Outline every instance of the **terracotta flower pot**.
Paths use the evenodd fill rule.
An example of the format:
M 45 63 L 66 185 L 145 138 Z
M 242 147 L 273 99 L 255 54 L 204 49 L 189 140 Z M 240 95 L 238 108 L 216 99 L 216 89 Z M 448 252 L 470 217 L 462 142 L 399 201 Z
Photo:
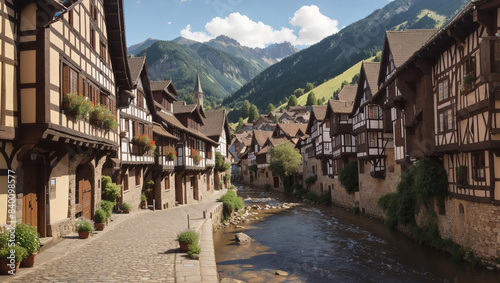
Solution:
M 104 229 L 106 224 L 104 223 L 95 223 L 95 227 L 97 231 L 103 231 Z
M 7 265 L 9 264 L 3 260 L 0 260 L 0 269 L 2 273 L 2 274 L 7 275 L 14 275 L 18 272 L 20 264 L 21 263 L 15 263 L 15 268 L 12 273 L 12 271 L 11 266 Z
M 122 212 L 128 214 L 130 211 L 131 210 L 125 210 Z
M 181 252 L 186 252 L 188 251 L 191 244 L 189 243 L 187 243 L 179 242 Z
M 91 233 L 91 231 L 78 231 L 79 238 L 81 239 L 85 239 L 89 238 L 89 237 Z
M 141 207 L 142 209 L 146 209 L 147 207 L 147 206 L 146 202 L 141 202 Z
M 34 254 L 31 254 L 21 262 L 21 266 L 24 267 L 33 267 L 35 265 L 35 261 L 36 259 L 37 253 L 32 253 Z

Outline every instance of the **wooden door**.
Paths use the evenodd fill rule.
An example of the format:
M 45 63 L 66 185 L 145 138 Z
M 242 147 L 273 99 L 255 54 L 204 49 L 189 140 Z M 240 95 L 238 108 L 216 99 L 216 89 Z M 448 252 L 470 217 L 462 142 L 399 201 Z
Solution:
M 92 219 L 92 187 L 91 183 L 92 175 L 92 171 L 91 167 L 87 165 L 88 166 L 81 166 L 77 168 L 77 178 L 76 201 L 75 199 L 76 204 L 75 209 L 76 207 L 76 215 L 77 217 L 81 216 L 87 219 Z
M 208 173 L 206 174 L 207 178 L 207 191 L 210 191 L 211 187 L 210 178 L 210 174 Z
M 273 176 L 274 184 L 274 188 L 279 188 L 279 178 L 280 177 L 276 176 L 274 178 Z
M 36 226 L 38 231 L 42 237 L 46 237 L 45 222 L 45 215 L 44 194 L 45 190 L 44 183 L 44 176 L 43 174 L 44 166 L 40 165 L 38 166 L 28 165 L 24 167 L 24 172 L 25 176 L 31 176 L 24 179 L 23 194 L 23 207 L 22 222 L 32 226 Z
M 196 200 L 200 200 L 199 195 L 199 190 L 198 181 L 200 177 L 200 176 L 198 173 L 191 178 L 191 180 L 193 183 L 191 185 L 193 188 L 194 199 Z
M 183 179 L 181 176 L 181 174 L 176 174 L 175 181 L 175 198 L 177 203 L 180 204 L 184 204 L 183 189 Z

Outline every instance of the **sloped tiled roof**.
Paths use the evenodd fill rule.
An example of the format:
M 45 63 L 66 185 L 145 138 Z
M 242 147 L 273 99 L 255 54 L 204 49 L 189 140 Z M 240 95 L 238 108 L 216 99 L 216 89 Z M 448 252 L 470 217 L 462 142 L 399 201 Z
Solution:
M 416 30 L 394 31 L 386 31 L 387 38 L 389 45 L 394 61 L 397 69 L 407 60 L 429 40 L 438 30 L 434 29 L 418 29 Z
M 204 125 L 200 127 L 200 131 L 204 134 L 209 137 L 220 136 L 224 127 L 225 123 L 225 113 L 224 109 L 219 109 L 217 110 L 210 110 L 205 112 L 206 116 L 204 120 Z
M 174 105 L 174 114 L 178 114 L 189 113 L 193 112 L 196 108 L 197 104 L 191 104 L 185 105 L 187 104 L 175 102 Z
M 168 113 L 160 112 L 162 111 L 157 111 L 157 115 L 168 124 L 173 127 L 177 128 L 180 130 L 188 133 L 205 141 L 207 141 L 213 144 L 217 144 L 217 142 L 215 142 L 211 139 L 206 136 L 202 133 L 186 127 L 173 115 Z
M 357 86 L 347 85 L 345 86 L 344 86 L 338 95 L 339 100 L 344 101 L 351 102 L 355 100 L 356 95 L 358 87 Z
M 285 134 L 291 137 L 296 137 L 296 136 L 299 131 L 299 130 L 303 132 L 301 133 L 305 133 L 307 126 L 307 124 L 296 123 L 288 124 L 281 123 L 277 125 L 285 132 Z
M 271 137 L 272 133 L 273 132 L 268 131 L 264 131 L 254 130 L 253 132 L 253 136 L 254 136 L 258 144 L 261 146 L 265 143 L 268 138 Z
M 286 138 L 274 138 L 270 137 L 269 140 L 269 141 L 273 146 L 277 146 L 282 144 L 288 141 L 288 139 Z
M 312 112 L 313 112 L 315 117 L 317 121 L 323 121 L 325 118 L 327 110 L 327 106 L 325 105 L 321 105 L 319 106 L 312 106 Z
M 153 132 L 159 135 L 176 140 L 179 140 L 179 138 L 166 131 L 161 125 L 155 122 L 153 122 Z
M 353 108 L 354 102 L 351 101 L 351 102 L 336 100 L 330 99 L 329 102 L 329 104 L 334 113 L 345 114 L 349 114 L 351 113 Z
M 128 59 L 129 65 L 132 81 L 133 84 L 135 85 L 139 79 L 140 74 L 143 68 L 146 57 L 129 57 Z
M 161 91 L 165 89 L 171 82 L 171 80 L 167 80 L 169 81 L 151 81 L 151 90 L 154 91 Z
M 257 154 L 257 155 L 267 153 L 269 152 L 269 146 L 266 146 L 260 150 Z
M 376 94 L 378 90 L 378 88 L 377 79 L 379 74 L 380 68 L 380 62 L 363 62 L 363 66 L 365 73 L 367 82 L 371 91 L 372 95 Z

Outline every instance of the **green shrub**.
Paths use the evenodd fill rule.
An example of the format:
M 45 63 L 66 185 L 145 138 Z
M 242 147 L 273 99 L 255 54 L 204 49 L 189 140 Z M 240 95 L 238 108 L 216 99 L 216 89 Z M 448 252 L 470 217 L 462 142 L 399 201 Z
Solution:
M 265 184 L 264 187 L 264 189 L 269 190 L 273 187 L 269 184 Z
M 315 183 L 317 179 L 317 175 L 314 174 L 309 177 L 305 179 L 305 183 L 308 185 L 311 185 Z
M 142 202 L 146 202 L 147 200 L 147 198 L 145 194 L 141 194 L 141 200 Z
M 467 256 L 467 260 L 475 267 L 477 267 L 482 266 L 482 262 L 481 258 L 475 256 L 473 252 L 471 251 L 470 251 Z
M 7 247 L 1 250 L 0 251 L 0 259 L 2 259 L 6 261 L 8 261 L 8 257 L 12 256 L 11 255 L 11 250 L 14 250 L 15 258 L 15 262 L 18 263 L 22 261 L 23 259 L 27 258 L 29 254 L 28 254 L 27 250 L 19 245 L 16 245 L 12 247 Z
M 181 243 L 193 244 L 195 243 L 197 244 L 199 239 L 198 235 L 195 231 L 189 230 L 190 231 L 185 231 L 179 234 L 177 237 L 176 241 L 180 242 Z
M 340 172 L 339 173 L 339 180 L 342 185 L 349 194 L 353 194 L 359 190 L 358 165 L 357 161 L 353 161 L 344 166 Z
M 230 188 L 230 190 L 236 190 L 236 187 L 233 185 L 231 185 Z
M 116 203 L 111 201 L 105 200 L 101 200 L 100 204 L 100 208 L 106 212 L 106 218 L 110 218 L 112 214 L 113 209 L 116 204 Z
M 243 208 L 244 204 L 243 200 L 242 198 L 237 196 L 235 191 L 230 190 L 220 198 L 221 202 L 223 202 L 223 209 L 224 217 L 227 219 L 233 211 L 238 211 L 238 210 Z
M 125 202 L 121 205 L 121 210 L 123 211 L 127 211 L 131 210 L 132 206 L 131 208 L 131 205 Z
M 226 173 L 224 176 L 224 180 L 226 181 L 230 181 L 231 177 L 231 174 Z
M 102 209 L 98 209 L 95 211 L 94 218 L 95 223 L 105 223 L 107 218 L 107 213 Z
M 29 254 L 37 253 L 40 246 L 39 235 L 37 231 L 35 226 L 31 226 L 23 223 L 16 225 L 15 232 L 15 237 L 17 244 L 26 249 Z
M 2 229 L 0 226 L 0 249 L 6 248 L 8 246 L 9 234 L 8 230 L 6 229 Z
M 194 255 L 199 255 L 201 252 L 201 246 L 200 248 L 197 242 L 196 242 L 194 243 L 193 243 L 189 246 L 188 251 L 187 253 L 190 258 L 194 258 Z
M 103 200 L 107 200 L 112 202 L 116 202 L 116 199 L 121 196 L 121 186 L 116 184 L 112 182 L 111 177 L 107 176 L 102 176 L 101 180 L 102 194 L 102 198 Z
M 320 197 L 314 193 L 310 192 L 308 192 L 305 196 L 305 198 L 314 203 L 320 202 L 319 201 Z
M 318 203 L 323 204 L 331 204 L 331 193 L 329 192 L 325 193 L 324 193 L 319 196 Z
M 352 209 L 352 211 L 353 213 L 357 214 L 361 211 L 360 210 L 359 206 L 354 206 Z

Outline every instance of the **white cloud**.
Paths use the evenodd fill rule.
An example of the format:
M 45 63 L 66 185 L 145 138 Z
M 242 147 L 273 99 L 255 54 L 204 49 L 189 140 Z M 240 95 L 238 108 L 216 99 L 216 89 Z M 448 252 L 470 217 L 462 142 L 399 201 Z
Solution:
M 248 17 L 239 13 L 232 13 L 225 18 L 215 17 L 205 25 L 205 31 L 195 32 L 191 31 L 191 26 L 187 25 L 181 32 L 181 36 L 197 41 L 204 42 L 214 38 L 220 35 L 224 35 L 234 39 L 244 46 L 262 48 L 270 44 L 281 43 L 287 41 L 295 45 L 311 45 L 330 35 L 338 32 L 338 21 L 329 18 L 321 13 L 316 5 L 303 6 L 295 12 L 293 17 L 289 19 L 289 23 L 293 26 L 299 28 L 299 32 L 298 37 L 293 29 L 282 27 L 278 30 L 260 21 L 258 22 L 252 20 Z
M 205 25 L 205 29 L 213 36 L 225 35 L 236 40 L 241 44 L 245 46 L 262 48 L 269 44 L 278 43 L 289 41 L 291 42 L 296 40 L 296 36 L 293 34 L 293 30 L 283 27 L 279 30 L 276 30 L 272 27 L 261 22 L 262 21 L 256 22 L 246 16 L 239 13 L 231 13 L 228 17 L 224 18 L 217 17 L 213 19 Z
M 191 29 L 191 25 L 188 24 L 180 33 L 182 37 L 196 41 L 201 42 L 205 42 L 210 40 L 214 38 L 215 37 L 210 36 L 207 34 L 203 32 L 192 32 Z
M 311 45 L 316 43 L 328 36 L 336 33 L 339 31 L 338 26 L 338 21 L 330 18 L 322 14 L 317 6 L 312 5 L 310 6 L 303 6 L 298 10 L 296 11 L 294 15 L 290 21 L 290 24 L 296 27 L 300 27 L 298 40 L 293 43 L 299 45 Z
M 173 23 L 170 21 L 166 24 L 171 25 Z

